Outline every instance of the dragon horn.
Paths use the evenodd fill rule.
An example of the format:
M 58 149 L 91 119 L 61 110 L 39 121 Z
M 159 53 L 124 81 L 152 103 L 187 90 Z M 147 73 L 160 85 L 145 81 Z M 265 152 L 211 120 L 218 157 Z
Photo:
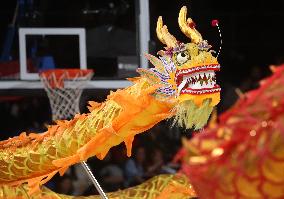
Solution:
M 178 22 L 181 30 L 187 37 L 191 38 L 192 42 L 197 44 L 201 42 L 203 40 L 201 34 L 195 29 L 195 25 L 192 19 L 190 18 L 186 19 L 187 17 L 187 7 L 185 6 L 183 6 L 180 11 L 179 14 Z
M 166 44 L 168 48 L 169 47 L 173 48 L 175 47 L 179 44 L 178 43 L 175 37 L 169 33 L 166 25 L 163 25 L 163 21 L 161 15 L 158 19 L 157 24 L 156 31 L 158 39 L 164 44 Z

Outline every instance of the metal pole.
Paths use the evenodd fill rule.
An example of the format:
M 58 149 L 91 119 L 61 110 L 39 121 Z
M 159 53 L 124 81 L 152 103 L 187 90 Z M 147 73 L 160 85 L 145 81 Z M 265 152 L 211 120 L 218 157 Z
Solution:
M 90 169 L 85 161 L 84 160 L 81 164 L 84 169 L 88 175 L 94 185 L 99 193 L 102 199 L 108 199 L 108 198 L 98 182 Z
M 148 60 L 144 57 L 144 53 L 149 52 L 150 31 L 150 21 L 149 16 L 150 18 L 149 9 L 149 0 L 139 0 L 139 11 L 140 9 L 139 18 L 139 26 L 140 52 L 140 67 L 143 68 L 148 68 Z

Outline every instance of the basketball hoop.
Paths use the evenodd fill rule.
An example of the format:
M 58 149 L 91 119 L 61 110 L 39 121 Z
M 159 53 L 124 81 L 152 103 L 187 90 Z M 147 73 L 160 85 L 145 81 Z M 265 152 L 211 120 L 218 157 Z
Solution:
M 75 115 L 75 114 L 80 112 L 79 107 L 79 103 L 82 92 L 84 88 L 89 81 L 93 75 L 93 70 L 69 69 L 53 69 L 51 70 L 46 70 L 40 73 L 40 78 L 43 83 L 45 90 L 47 93 L 50 102 L 52 113 L 52 117 L 53 121 L 58 120 L 65 119 L 69 119 Z
M 45 91 L 46 91 L 49 99 L 52 111 L 52 117 L 53 121 L 64 119 L 69 119 L 75 116 L 75 114 L 80 112 L 79 107 L 79 103 L 82 92 L 87 83 L 88 83 L 93 75 L 93 70 L 71 69 L 52 69 L 50 70 L 46 70 L 40 73 L 40 78 L 43 83 Z M 99 193 L 102 199 L 107 199 L 106 195 L 97 181 L 97 180 L 84 160 L 81 164 Z

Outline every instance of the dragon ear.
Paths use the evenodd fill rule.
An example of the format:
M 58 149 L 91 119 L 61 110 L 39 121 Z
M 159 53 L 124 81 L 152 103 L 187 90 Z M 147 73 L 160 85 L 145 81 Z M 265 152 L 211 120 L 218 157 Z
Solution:
M 162 73 L 163 73 L 165 72 L 165 68 L 161 60 L 158 58 L 150 54 L 145 54 L 145 57 L 155 66 L 155 70 L 156 69 Z

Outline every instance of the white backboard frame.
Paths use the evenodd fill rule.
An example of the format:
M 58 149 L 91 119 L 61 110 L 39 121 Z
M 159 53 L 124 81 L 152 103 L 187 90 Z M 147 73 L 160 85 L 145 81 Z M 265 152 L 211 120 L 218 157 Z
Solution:
M 125 80 L 91 80 L 93 81 L 89 81 L 84 88 L 87 89 L 118 89 L 127 87 L 133 85 L 133 83 L 129 81 Z M 0 90 L 20 89 L 44 89 L 42 82 L 38 81 L 18 80 L 13 81 L 9 80 L 10 81 L 0 81 Z
M 79 57 L 80 69 L 87 69 L 86 44 L 86 33 L 85 28 L 19 28 L 19 43 L 20 65 L 20 79 L 23 80 L 39 80 L 39 76 L 38 73 L 28 73 L 27 68 L 27 62 L 26 43 L 26 36 L 29 35 L 78 35 L 79 37 Z

